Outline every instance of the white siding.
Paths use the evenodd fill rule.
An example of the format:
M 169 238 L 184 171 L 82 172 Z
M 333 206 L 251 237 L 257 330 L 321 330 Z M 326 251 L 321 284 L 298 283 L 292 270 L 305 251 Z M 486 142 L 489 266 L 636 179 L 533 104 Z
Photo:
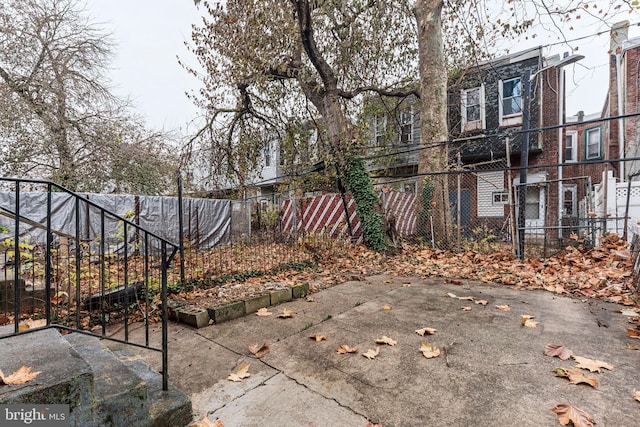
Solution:
M 481 172 L 477 174 L 477 207 L 478 217 L 504 217 L 504 204 L 493 204 L 493 193 L 505 191 L 504 186 L 504 175 L 502 171 L 495 172 Z

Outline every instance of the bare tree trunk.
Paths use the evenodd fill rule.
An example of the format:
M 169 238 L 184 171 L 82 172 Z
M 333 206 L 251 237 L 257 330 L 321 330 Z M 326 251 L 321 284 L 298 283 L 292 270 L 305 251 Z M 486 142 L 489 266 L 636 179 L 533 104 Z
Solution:
M 431 147 L 420 151 L 418 167 L 418 173 L 422 175 L 446 170 L 448 162 L 448 148 L 446 144 L 448 137 L 447 114 L 447 75 L 444 59 L 441 18 L 443 0 L 417 0 L 414 11 L 418 26 L 419 66 L 421 89 L 421 143 Z M 426 225 L 430 223 L 429 218 L 432 218 L 437 240 L 446 246 L 451 242 L 452 229 L 447 174 L 428 176 L 420 182 L 418 216 L 422 221 L 421 226 L 426 230 Z

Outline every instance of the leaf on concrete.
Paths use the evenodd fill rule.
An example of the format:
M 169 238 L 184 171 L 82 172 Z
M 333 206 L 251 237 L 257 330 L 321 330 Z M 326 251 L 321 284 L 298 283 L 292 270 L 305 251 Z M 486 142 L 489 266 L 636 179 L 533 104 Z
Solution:
M 545 347 L 544 355 L 554 357 L 558 357 L 562 360 L 566 360 L 573 356 L 573 352 L 562 345 L 546 344 Z
M 550 410 L 557 414 L 560 425 L 568 425 L 571 421 L 575 427 L 594 427 L 595 422 L 589 414 L 582 410 L 572 405 L 564 404 L 559 404 Z
M 389 311 L 393 309 L 393 307 L 389 305 L 384 305 L 383 307 L 382 305 L 382 310 Z
M 270 312 L 267 308 L 261 308 L 257 310 L 256 315 L 259 316 L 265 317 L 268 316 L 270 316 L 274 313 Z
M 427 342 L 422 342 L 421 345 L 420 350 L 424 356 L 425 357 L 429 359 L 430 358 L 438 357 L 440 354 L 440 350 L 438 347 L 434 346 Z
M 510 311 L 511 309 L 512 308 L 508 305 L 496 305 L 496 308 L 502 311 Z
M 284 308 L 282 313 L 277 316 L 279 318 L 291 318 L 294 316 L 294 312 L 291 310 L 287 308 Z
M 337 353 L 342 354 L 353 353 L 357 353 L 358 349 L 358 346 L 350 347 L 351 346 L 340 344 L 337 349 Z
M 416 333 L 421 336 L 428 335 L 432 335 L 436 333 L 437 331 L 437 330 L 433 328 L 426 327 L 421 329 L 415 330 Z
M 475 304 L 479 304 L 485 306 L 489 303 L 488 302 L 487 300 L 474 300 Z
M 259 343 L 254 343 L 248 347 L 250 352 L 255 355 L 256 358 L 260 358 L 267 354 L 270 350 L 268 345 L 264 342 L 261 346 Z
M 577 384 L 584 383 L 590 385 L 594 388 L 597 388 L 598 380 L 594 377 L 590 377 L 586 376 L 582 370 L 575 368 L 563 369 L 565 368 L 556 368 L 554 372 L 556 376 L 569 379 L 570 384 Z
M 375 358 L 379 353 L 379 347 L 374 348 L 376 349 L 369 349 L 365 352 L 362 354 L 365 358 L 366 357 L 371 360 Z
M 382 427 L 382 424 L 373 424 L 372 422 L 368 422 L 366 426 L 364 427 Z
M 228 380 L 235 382 L 240 382 L 247 378 L 251 375 L 248 371 L 250 366 L 250 364 L 245 364 L 240 366 L 239 366 L 236 372 L 230 374 L 228 378 Z
M 636 329 L 627 329 L 628 334 L 630 338 L 639 339 L 640 339 L 640 331 L 639 331 Z
M 577 368 L 588 370 L 591 372 L 602 372 L 601 369 L 602 368 L 609 370 L 613 370 L 614 366 L 602 361 L 591 359 L 573 355 L 573 359 L 577 362 L 576 367 Z
M 316 342 L 320 342 L 324 340 L 327 340 L 327 337 L 323 335 L 313 334 L 315 335 L 310 336 L 310 338 L 315 340 Z
M 626 309 L 618 310 L 618 312 L 625 316 L 632 317 L 640 316 L 639 309 L 637 308 L 624 308 Z
M 464 306 L 460 309 L 462 309 L 462 311 L 471 311 L 472 309 L 472 307 L 470 306 Z
M 376 344 L 386 344 L 390 346 L 395 346 L 397 343 L 397 341 L 390 338 L 386 336 L 381 336 L 383 337 L 374 340 Z
M 33 372 L 31 368 L 26 366 L 22 366 L 12 374 L 7 376 L 0 370 L 0 385 L 19 384 L 23 384 L 36 378 L 41 372 L 39 371 Z
M 206 417 L 204 418 L 198 422 L 190 425 L 189 427 L 224 427 L 224 424 L 223 420 L 217 420 L 214 422 L 212 422 Z
M 634 344 L 626 343 L 626 349 L 633 350 L 640 350 L 640 344 Z
M 456 298 L 456 299 L 458 298 L 457 295 L 456 295 L 452 293 L 446 293 L 446 297 L 447 296 L 451 298 Z
M 472 296 L 466 296 L 462 297 L 457 297 L 458 301 L 459 300 L 474 301 L 474 297 Z
M 634 389 L 633 392 L 633 396 L 635 400 L 640 401 L 640 391 L 638 391 Z
M 521 317 L 522 325 L 526 327 L 532 328 L 536 328 L 538 324 L 538 322 L 534 320 L 534 316 L 526 315 L 521 315 Z

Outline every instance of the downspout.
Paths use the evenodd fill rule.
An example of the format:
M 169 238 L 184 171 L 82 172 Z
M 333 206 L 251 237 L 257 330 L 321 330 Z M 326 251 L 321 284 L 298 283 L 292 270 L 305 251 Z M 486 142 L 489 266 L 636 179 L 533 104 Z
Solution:
M 622 66 L 622 54 L 618 53 L 616 55 L 616 77 L 618 100 L 618 115 L 621 116 L 624 114 L 623 96 L 622 75 L 621 64 Z M 620 160 L 625 158 L 625 138 L 624 119 L 620 118 L 618 121 L 618 143 L 620 151 L 619 156 Z M 625 180 L 625 162 L 621 160 L 620 165 L 619 176 L 621 180 Z
M 557 67 L 558 89 L 558 126 L 558 171 L 557 169 L 558 187 L 557 189 L 558 193 L 558 237 L 561 241 L 563 237 L 563 232 L 562 223 L 564 199 L 563 184 L 563 153 L 564 109 L 564 91 L 565 75 L 562 67 Z

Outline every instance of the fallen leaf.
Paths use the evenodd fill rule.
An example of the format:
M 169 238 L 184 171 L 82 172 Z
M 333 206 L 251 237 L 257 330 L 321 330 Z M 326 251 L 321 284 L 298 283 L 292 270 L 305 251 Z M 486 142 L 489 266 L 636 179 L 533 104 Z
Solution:
M 33 372 L 31 368 L 26 366 L 22 366 L 12 374 L 7 376 L 0 370 L 0 385 L 7 384 L 23 384 L 36 378 L 41 372 L 39 371 Z
M 634 344 L 626 343 L 626 349 L 633 350 L 640 350 L 640 344 Z
M 523 315 L 521 316 L 522 324 L 523 326 L 531 328 L 536 328 L 538 324 L 538 322 L 533 320 L 535 318 L 532 316 L 527 315 Z
M 634 389 L 633 392 L 633 396 L 635 400 L 640 401 L 640 391 L 638 391 Z
M 636 308 L 628 308 L 620 310 L 619 311 L 620 313 L 625 316 L 633 317 L 640 316 L 640 313 L 637 311 L 640 309 Z
M 352 353 L 356 353 L 358 349 L 358 347 L 357 346 L 353 347 L 349 347 L 351 346 L 340 344 L 337 349 L 337 353 L 342 354 Z
M 265 342 L 261 345 L 257 343 L 256 343 L 249 346 L 249 351 L 253 354 L 254 354 L 256 358 L 260 358 L 267 354 L 270 350 L 268 345 Z
M 206 417 L 200 421 L 194 424 L 192 424 L 188 427 L 224 427 L 224 422 L 221 420 L 217 420 L 214 422 L 212 422 Z
M 451 293 L 446 293 L 446 297 L 447 296 L 451 298 L 458 298 L 455 294 Z
M 382 305 L 382 310 L 384 310 L 388 311 L 393 309 L 392 306 L 388 305 L 384 305 L 383 307 Z
M 381 336 L 383 337 L 374 340 L 376 344 L 386 344 L 390 346 L 395 346 L 397 343 L 397 341 L 390 338 L 386 336 Z
M 545 347 L 544 355 L 554 357 L 554 356 L 558 357 L 562 360 L 566 360 L 573 356 L 573 352 L 565 347 L 561 345 L 550 344 L 546 344 Z
M 391 280 L 384 280 L 383 283 L 389 283 L 389 284 L 394 282 Z
M 239 382 L 243 381 L 243 379 L 250 377 L 251 374 L 248 372 L 250 365 L 251 364 L 245 364 L 240 366 L 239 366 L 236 372 L 230 374 L 228 378 L 228 380 L 235 382 Z
M 375 358 L 379 353 L 379 347 L 374 348 L 376 349 L 369 349 L 365 352 L 362 354 L 365 358 L 366 357 L 371 360 Z
M 382 427 L 382 424 L 373 424 L 372 422 L 368 422 L 366 426 L 364 427 Z
M 314 298 L 311 296 L 307 296 L 306 299 L 307 302 L 314 302 Z
M 257 310 L 256 315 L 259 316 L 265 317 L 266 316 L 271 316 L 273 313 L 267 310 L 269 309 L 265 308 L 259 308 L 261 309 Z
M 421 345 L 420 350 L 424 356 L 425 357 L 429 359 L 430 358 L 438 357 L 440 354 L 440 350 L 438 347 L 434 346 L 427 342 L 422 342 Z
M 416 333 L 421 336 L 428 335 L 432 335 L 436 333 L 437 331 L 437 330 L 433 328 L 426 327 L 421 329 L 415 330 Z
M 601 372 L 601 368 L 609 370 L 613 370 L 614 366 L 604 362 L 597 360 L 590 359 L 579 356 L 573 356 L 573 358 L 577 363 L 576 367 L 582 369 L 586 369 L 592 372 Z
M 597 378 L 591 377 L 586 376 L 582 370 L 574 368 L 565 369 L 563 368 L 556 368 L 554 372 L 556 376 L 569 379 L 570 384 L 576 384 L 585 383 L 592 386 L 593 388 L 597 388 L 598 382 Z
M 630 338 L 639 339 L 640 339 L 640 331 L 639 331 L 636 329 L 627 329 L 628 334 Z
M 496 309 L 497 308 L 502 311 L 510 311 L 511 309 L 512 308 L 508 305 L 496 305 Z
M 284 308 L 282 313 L 277 316 L 279 318 L 291 318 L 294 316 L 294 312 L 287 308 Z
M 458 300 L 462 300 L 473 301 L 474 299 L 474 297 L 470 296 L 466 296 L 462 297 L 457 297 Z
M 487 300 L 474 300 L 475 304 L 479 304 L 485 306 L 489 303 L 488 302 Z
M 320 342 L 324 340 L 327 340 L 327 337 L 323 335 L 313 334 L 315 335 L 310 336 L 310 338 L 315 340 L 316 342 Z
M 471 311 L 472 309 L 472 307 L 470 306 L 463 306 L 462 309 L 462 311 Z
M 559 404 L 550 410 L 557 414 L 560 425 L 568 425 L 571 421 L 575 427 L 594 427 L 595 422 L 589 414 L 582 410 L 574 406 L 566 404 Z

